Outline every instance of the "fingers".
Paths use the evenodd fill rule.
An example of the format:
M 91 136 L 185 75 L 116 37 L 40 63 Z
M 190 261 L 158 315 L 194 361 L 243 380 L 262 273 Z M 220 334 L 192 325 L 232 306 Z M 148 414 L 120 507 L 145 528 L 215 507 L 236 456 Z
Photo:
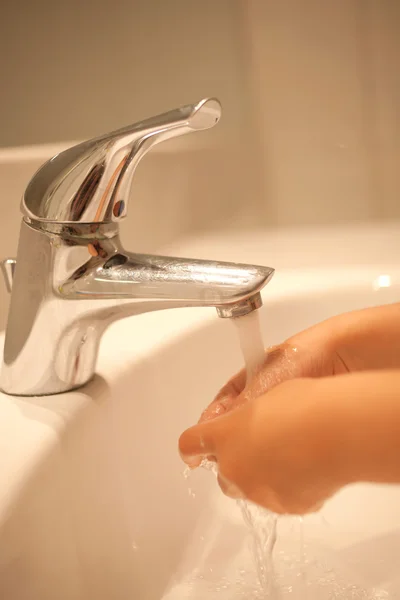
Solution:
M 203 458 L 213 455 L 214 444 L 213 437 L 206 435 L 208 431 L 208 427 L 197 425 L 183 432 L 179 439 L 179 451 L 181 456 L 185 463 L 192 467 L 198 466 Z
M 203 460 L 206 459 L 217 462 L 221 449 L 226 445 L 225 442 L 229 435 L 231 416 L 227 415 L 225 417 L 197 425 L 185 431 L 181 436 L 179 442 L 179 448 L 181 456 L 184 461 L 189 467 L 194 468 L 200 466 Z M 224 494 L 232 498 L 244 498 L 244 494 L 233 481 L 218 470 L 217 479 L 220 487 Z
M 199 422 L 200 423 L 210 420 L 222 415 L 236 407 L 241 402 L 237 400 L 245 387 L 246 381 L 246 371 L 243 369 L 231 379 L 228 382 L 219 392 L 215 398 L 211 403 L 204 411 L 201 416 Z
M 179 440 L 179 451 L 184 462 L 192 467 L 198 466 L 205 457 L 211 460 L 217 460 L 220 447 L 229 435 L 230 425 L 230 419 L 228 414 L 217 419 L 210 420 L 196 425 L 184 431 Z
M 284 381 L 308 374 L 308 370 L 312 370 L 311 360 L 307 353 L 299 352 L 297 348 L 286 343 L 266 349 L 264 360 L 255 376 L 247 386 L 246 383 L 246 369 L 242 370 L 231 379 L 220 391 L 215 398 L 202 414 L 199 421 L 201 423 L 215 418 L 225 414 L 249 401 L 262 395 Z

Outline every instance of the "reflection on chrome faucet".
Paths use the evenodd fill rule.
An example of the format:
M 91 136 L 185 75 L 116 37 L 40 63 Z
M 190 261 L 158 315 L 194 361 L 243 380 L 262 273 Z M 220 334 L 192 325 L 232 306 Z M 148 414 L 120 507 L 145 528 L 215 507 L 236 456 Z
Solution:
M 9 259 L 2 264 L 12 296 L 7 327 L 0 386 L 5 393 L 21 395 L 55 394 L 76 388 L 88 382 L 94 374 L 100 339 L 104 331 L 113 321 L 131 315 L 168 308 L 207 306 L 215 306 L 220 317 L 238 317 L 261 306 L 260 291 L 273 275 L 273 269 L 259 266 L 137 254 L 124 251 L 119 238 L 119 220 L 127 215 L 127 206 L 134 170 L 142 157 L 156 143 L 183 134 L 212 127 L 220 119 L 221 107 L 216 99 L 206 99 L 78 145 L 55 156 L 38 171 L 27 187 L 22 202 L 23 214 L 15 273 L 15 261 Z

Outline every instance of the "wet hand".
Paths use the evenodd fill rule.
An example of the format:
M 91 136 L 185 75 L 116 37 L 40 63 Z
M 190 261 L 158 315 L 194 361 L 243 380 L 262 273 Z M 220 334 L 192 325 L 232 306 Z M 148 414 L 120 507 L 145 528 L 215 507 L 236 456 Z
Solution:
M 277 513 L 303 514 L 317 510 L 328 498 L 347 482 L 343 474 L 342 460 L 338 444 L 340 438 L 335 422 L 334 403 L 326 392 L 330 377 L 318 380 L 306 378 L 289 381 L 275 387 L 265 395 L 259 395 L 217 418 L 206 420 L 185 431 L 180 438 L 179 445 L 183 460 L 190 466 L 197 466 L 203 457 L 218 463 L 219 483 L 225 494 L 232 497 L 243 497 Z
M 329 343 L 329 337 L 325 336 L 321 326 L 320 336 L 316 327 L 312 328 L 292 338 L 286 342 L 267 350 L 264 361 L 247 386 L 245 368 L 232 378 L 218 393 L 209 406 L 205 409 L 200 418 L 200 423 L 221 415 L 243 404 L 264 394 L 282 382 L 301 377 L 320 377 L 347 372 L 347 370 L 343 362 L 335 351 L 334 345 Z

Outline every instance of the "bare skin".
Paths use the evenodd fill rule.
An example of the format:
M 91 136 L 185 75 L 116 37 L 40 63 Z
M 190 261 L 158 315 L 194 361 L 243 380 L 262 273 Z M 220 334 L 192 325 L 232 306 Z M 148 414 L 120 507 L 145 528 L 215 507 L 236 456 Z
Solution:
M 182 434 L 179 445 L 182 458 L 192 467 L 197 466 L 203 457 L 218 461 L 219 481 L 224 492 L 232 496 L 243 496 L 278 513 L 302 514 L 314 511 L 343 486 L 356 481 L 400 483 L 400 303 L 339 315 L 294 336 L 281 345 L 268 350 L 263 366 L 246 388 L 244 370 L 227 383 L 203 414 L 199 423 Z

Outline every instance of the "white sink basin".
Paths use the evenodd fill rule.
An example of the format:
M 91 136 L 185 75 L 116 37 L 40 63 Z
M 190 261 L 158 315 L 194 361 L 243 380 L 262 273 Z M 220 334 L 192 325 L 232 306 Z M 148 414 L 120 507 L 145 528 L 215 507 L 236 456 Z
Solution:
M 169 600 L 192 599 L 201 600 L 253 598 L 257 580 L 255 566 L 247 545 L 248 532 L 235 502 L 222 496 L 210 472 L 194 473 L 188 481 L 183 476 L 184 469 L 177 452 L 177 439 L 182 430 L 196 421 L 199 414 L 225 380 L 242 365 L 234 327 L 216 317 L 214 310 L 186 309 L 145 315 L 116 323 L 106 334 L 101 348 L 96 379 L 83 390 L 59 396 L 23 399 L 0 395 L 0 599 L 5 600 Z M 285 598 L 324 600 L 330 598 L 400 598 L 400 487 L 350 486 L 329 502 L 320 514 L 303 519 L 279 518 L 275 563 Z M 331 236 L 331 248 L 337 247 L 337 259 L 325 267 L 318 243 L 301 270 L 281 269 L 265 290 L 262 321 L 266 344 L 272 344 L 322 319 L 343 311 L 400 300 L 400 265 L 391 265 L 390 256 L 398 255 L 399 236 L 392 235 L 392 254 L 377 253 L 378 259 L 341 267 L 340 237 Z M 269 255 L 272 241 L 253 242 L 251 261 L 277 266 Z M 230 240 L 216 258 L 241 258 L 237 242 Z M 195 243 L 180 249 L 181 254 L 194 255 Z M 366 252 L 371 250 L 366 241 L 353 240 L 358 252 L 364 242 Z M 293 265 L 300 259 L 294 242 Z M 304 577 L 311 584 L 306 595 Z M 212 256 L 212 246 L 205 244 L 208 255 Z M 287 247 L 284 258 L 291 265 Z

